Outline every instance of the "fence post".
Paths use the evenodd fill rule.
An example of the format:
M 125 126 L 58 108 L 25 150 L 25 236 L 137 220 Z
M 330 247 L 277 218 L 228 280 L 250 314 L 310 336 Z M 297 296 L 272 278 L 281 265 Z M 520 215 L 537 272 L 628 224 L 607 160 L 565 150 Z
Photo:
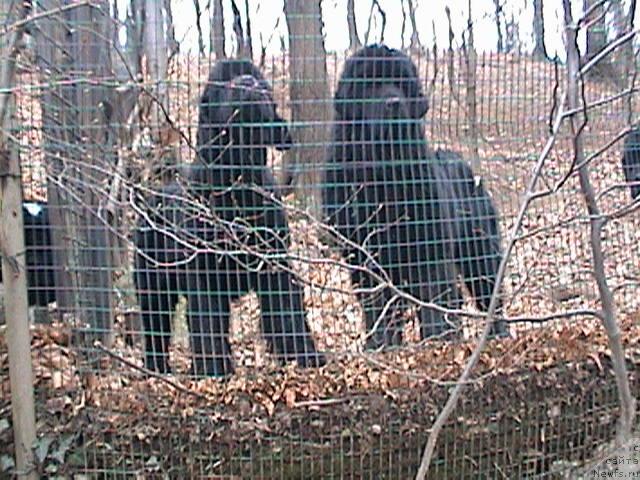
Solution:
M 32 447 L 36 437 L 33 382 L 30 347 L 23 222 L 20 165 L 18 153 L 7 132 L 11 131 L 15 100 L 11 89 L 15 84 L 15 60 L 22 33 L 21 28 L 12 30 L 6 29 L 0 35 L 1 46 L 0 63 L 0 247 L 2 254 L 2 268 L 5 290 L 5 313 L 7 325 L 7 340 L 9 359 L 9 368 L 16 468 L 17 478 L 37 479 Z M 11 21 L 20 18 L 6 19 L 11 13 L 10 9 L 13 4 L 13 11 L 23 17 L 25 13 L 25 8 L 16 8 L 12 2 L 0 2 L 0 17 L 4 26 L 11 25 Z

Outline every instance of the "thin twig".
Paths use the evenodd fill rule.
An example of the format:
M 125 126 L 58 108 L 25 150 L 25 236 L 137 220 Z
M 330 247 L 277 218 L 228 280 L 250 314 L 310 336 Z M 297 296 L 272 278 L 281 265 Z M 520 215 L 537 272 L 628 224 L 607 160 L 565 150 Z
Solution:
M 94 347 L 107 355 L 132 369 L 141 372 L 147 376 L 155 378 L 163 382 L 182 393 L 206 400 L 207 399 L 206 395 L 201 394 L 173 381 L 164 374 L 159 373 L 140 366 L 105 347 L 99 342 L 95 342 Z

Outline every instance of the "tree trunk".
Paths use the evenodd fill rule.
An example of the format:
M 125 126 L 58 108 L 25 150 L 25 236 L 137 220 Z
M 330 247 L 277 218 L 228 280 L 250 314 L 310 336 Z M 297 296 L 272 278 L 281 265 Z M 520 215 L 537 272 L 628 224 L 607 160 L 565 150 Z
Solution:
M 471 6 L 471 0 L 468 0 L 468 10 L 469 14 L 467 28 L 468 34 L 467 41 L 463 43 L 463 52 L 465 56 L 466 66 L 466 99 L 469 127 L 470 147 L 472 155 L 471 164 L 475 171 L 479 166 L 479 131 L 477 111 L 477 78 L 476 74 L 477 66 L 477 52 L 475 51 L 474 28 Z
M 171 58 L 179 52 L 180 45 L 175 36 L 175 30 L 173 16 L 172 11 L 171 0 L 164 0 L 164 6 L 166 21 L 166 39 L 169 49 L 170 54 L 169 57 Z M 202 52 L 204 55 L 204 46 Z
M 70 308 L 77 325 L 90 327 L 81 331 L 81 338 L 89 348 L 95 339 L 108 346 L 112 343 L 112 268 L 110 250 L 117 243 L 105 222 L 99 215 L 105 199 L 100 196 L 100 190 L 107 188 L 114 161 L 112 132 L 105 123 L 105 115 L 101 105 L 113 104 L 112 90 L 98 81 L 86 83 L 85 78 L 98 79 L 112 77 L 109 40 L 111 20 L 108 15 L 109 7 L 107 0 L 96 0 L 89 6 L 81 6 L 65 11 L 54 17 L 48 17 L 39 22 L 38 53 L 42 68 L 65 80 L 43 94 L 43 129 L 47 140 L 45 151 L 48 180 L 48 197 L 57 267 L 61 269 L 58 273 L 59 287 L 74 295 L 59 295 L 60 305 L 65 310 Z M 38 3 L 44 11 L 71 4 L 72 0 L 44 0 Z M 77 25 L 91 25 L 90 29 L 79 29 Z
M 73 281 L 70 267 L 72 258 L 71 229 L 69 223 L 69 217 L 66 207 L 69 201 L 63 189 L 55 183 L 47 181 L 47 192 L 53 251 L 55 285 L 56 285 L 56 303 L 60 314 L 73 311 Z M 66 103 L 66 97 L 70 95 L 67 89 L 53 87 L 44 90 L 42 97 L 43 137 L 44 162 L 47 174 L 58 176 L 63 172 L 67 138 L 71 136 L 69 131 L 63 128 L 70 109 Z M 35 35 L 38 64 L 39 68 L 58 78 L 66 76 L 69 69 L 69 60 L 64 50 L 65 30 L 65 22 L 51 19 L 43 19 L 38 21 Z M 44 0 L 38 3 L 42 11 L 50 11 L 61 6 L 59 0 Z
M 287 159 L 285 172 L 292 174 L 291 163 L 295 166 L 296 185 L 301 196 L 311 192 L 307 198 L 311 213 L 318 219 L 321 215 L 321 188 L 323 161 L 326 146 L 329 141 L 328 125 L 331 117 L 331 108 L 326 60 L 326 52 L 322 35 L 322 22 L 320 0 L 285 0 L 284 8 L 289 34 L 290 76 L 290 95 L 293 124 L 301 125 L 293 130 L 295 145 Z
M 413 0 L 407 0 L 409 8 L 409 16 L 411 23 L 412 29 L 412 33 L 410 43 L 410 49 L 413 51 L 419 51 L 422 47 L 419 37 L 418 32 L 416 18 L 416 12 L 415 5 Z
M 378 0 L 374 0 L 374 4 L 375 4 L 381 16 L 382 21 L 380 39 L 380 43 L 384 43 L 387 21 L 386 17 L 386 13 L 382 8 Z
M 198 36 L 198 44 L 200 56 L 204 58 L 205 52 L 205 48 L 202 27 L 201 20 L 202 14 L 200 6 L 200 0 L 193 0 L 196 18 L 195 19 L 196 28 Z
M 598 289 L 600 304 L 600 318 L 607 334 L 611 360 L 617 386 L 620 407 L 616 435 L 616 447 L 621 448 L 630 444 L 636 421 L 636 401 L 631 390 L 629 375 L 626 364 L 625 348 L 622 342 L 623 336 L 619 326 L 616 304 L 612 290 L 608 283 L 606 272 L 606 258 L 603 242 L 603 230 L 607 222 L 606 216 L 601 210 L 598 200 L 598 196 L 591 180 L 590 171 L 591 165 L 586 160 L 584 134 L 582 119 L 578 114 L 570 117 L 570 137 L 573 147 L 572 161 L 576 165 L 580 165 L 578 172 L 579 181 L 589 220 L 590 232 L 591 261 L 593 276 Z M 569 109 L 578 111 L 582 109 L 579 72 L 582 63 L 577 46 L 577 34 L 571 12 L 570 0 L 563 0 L 563 5 L 565 24 L 565 38 L 567 49 L 567 101 Z
M 634 46 L 634 42 L 630 41 L 625 45 L 624 50 L 624 54 L 625 72 L 631 72 L 635 71 L 636 63 L 635 64 Z M 627 15 L 627 31 L 633 31 L 635 27 L 635 17 L 637 4 L 636 0 L 631 0 L 629 8 Z M 627 79 L 630 74 L 627 73 Z
M 362 44 L 359 38 L 356 21 L 354 4 L 356 0 L 347 0 L 347 17 L 349 36 L 349 50 L 353 52 L 354 51 L 362 47 Z
M 145 21 L 143 41 L 143 50 L 148 62 L 148 74 L 156 91 L 155 93 L 164 105 L 166 102 L 166 87 L 162 84 L 166 79 L 168 68 L 168 48 L 164 31 L 164 18 L 161 5 L 157 0 L 145 0 Z M 159 125 L 161 119 L 156 119 L 159 121 L 153 125 Z
M 519 25 L 514 16 L 511 15 L 510 19 L 504 23 L 505 27 L 505 38 L 503 50 L 505 52 L 512 52 L 516 51 L 519 52 L 521 44 L 520 41 Z
M 594 20 L 587 30 L 586 37 L 586 48 L 585 61 L 589 62 L 605 48 L 607 44 L 607 26 L 605 21 L 605 17 L 602 5 L 598 5 L 599 0 L 583 0 L 583 7 L 585 12 L 592 10 L 589 18 Z M 611 80 L 617 83 L 619 79 L 611 62 L 611 56 L 609 55 L 598 62 L 595 68 L 591 69 L 591 77 L 597 80 Z
M 401 4 L 402 23 L 401 24 L 401 48 L 404 52 L 405 48 L 405 38 L 406 30 L 407 14 L 404 1 L 405 0 L 401 0 L 400 4 Z
M 615 31 L 615 35 L 616 39 L 622 36 L 633 29 L 633 24 L 635 13 L 636 4 L 635 0 L 631 2 L 628 15 L 625 14 L 622 0 L 611 0 L 611 8 L 613 12 L 613 27 Z M 615 63 L 621 79 L 621 84 L 626 84 L 629 78 L 631 73 L 634 69 L 633 41 L 629 41 L 618 49 L 618 51 L 612 53 L 613 61 Z
M 236 58 L 242 58 L 246 56 L 245 48 L 244 29 L 242 25 L 242 19 L 240 11 L 235 0 L 231 0 L 231 6 L 233 14 L 234 21 L 233 22 L 233 29 L 236 39 L 236 43 L 237 47 L 236 52 Z
M 545 39 L 545 32 L 543 10 L 543 0 L 533 0 L 534 10 L 533 26 L 534 40 L 534 45 L 533 56 L 539 59 L 544 59 L 548 58 L 546 50 Z
M 143 33 L 144 15 L 143 0 L 130 0 L 127 13 L 127 18 L 125 22 L 126 34 L 126 44 L 123 52 L 127 65 L 117 63 L 121 60 L 118 55 L 116 61 L 117 73 L 127 74 L 131 69 L 138 76 L 142 71 L 142 57 Z
M 591 18 L 595 19 L 594 23 L 590 27 L 587 32 L 586 39 L 586 56 L 588 61 L 597 55 L 607 44 L 607 29 L 603 12 L 601 7 L 597 7 L 591 14 Z M 585 12 L 595 6 L 598 0 L 584 0 L 584 10 Z
M 249 4 L 249 0 L 245 0 L 246 22 L 246 27 L 245 50 L 245 55 L 253 61 L 253 44 L 251 24 L 250 15 Z
M 370 36 L 373 20 L 375 8 L 375 3 L 372 1 L 370 10 L 367 23 L 367 29 L 365 34 L 365 38 L 364 40 L 366 46 L 370 43 Z
M 222 0 L 212 0 L 212 8 L 210 32 L 210 44 L 211 52 L 215 55 L 216 61 L 225 58 L 225 34 L 223 12 L 223 4 Z
M 624 11 L 623 5 L 621 0 L 611 0 L 610 2 L 611 10 L 613 14 L 613 28 L 615 32 L 615 38 L 617 38 L 625 33 L 628 24 Z
M 502 13 L 502 6 L 500 0 L 493 0 L 494 6 L 494 13 L 497 32 L 497 52 L 503 52 L 504 48 L 503 31 L 501 19 Z

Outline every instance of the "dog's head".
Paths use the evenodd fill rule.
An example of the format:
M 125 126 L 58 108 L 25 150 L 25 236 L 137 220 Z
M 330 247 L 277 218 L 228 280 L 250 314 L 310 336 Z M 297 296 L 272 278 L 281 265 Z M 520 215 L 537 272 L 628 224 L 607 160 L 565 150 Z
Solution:
M 423 94 L 416 68 L 411 59 L 401 52 L 383 45 L 373 45 L 362 48 L 347 60 L 335 96 L 335 108 L 339 120 L 380 123 L 391 121 L 414 121 L 423 117 L 428 109 L 428 102 Z
M 291 144 L 291 137 L 287 124 L 278 114 L 269 83 L 264 79 L 259 69 L 247 60 L 223 60 L 213 68 L 200 102 L 199 127 L 200 125 L 199 142 L 224 142 L 224 138 L 216 139 L 212 137 L 230 135 L 235 144 L 242 146 L 274 146 L 280 150 L 288 149 Z

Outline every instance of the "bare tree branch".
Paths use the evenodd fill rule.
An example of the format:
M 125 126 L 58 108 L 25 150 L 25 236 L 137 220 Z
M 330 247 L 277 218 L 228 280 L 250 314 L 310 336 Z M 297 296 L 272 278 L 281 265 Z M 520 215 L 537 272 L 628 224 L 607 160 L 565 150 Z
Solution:
M 573 136 L 574 164 L 582 164 L 578 171 L 581 189 L 590 218 L 590 242 L 592 254 L 594 274 L 602 306 L 602 320 L 608 337 L 620 404 L 620 412 L 617 435 L 618 444 L 624 444 L 630 440 L 635 420 L 635 400 L 630 390 L 629 380 L 614 299 L 606 277 L 605 258 L 602 242 L 602 231 L 605 221 L 601 214 L 590 178 L 589 167 L 584 161 L 583 131 L 588 120 L 587 111 L 582 111 L 583 120 L 579 123 L 576 113 L 569 118 Z M 580 54 L 577 42 L 578 28 L 573 20 L 570 0 L 563 0 L 566 44 L 567 48 L 568 85 L 567 87 L 569 108 L 578 108 L 580 104 L 579 82 L 584 86 L 584 77 L 582 73 L 586 68 L 580 69 Z M 589 57 L 591 65 L 596 56 Z
M 561 126 L 566 114 L 561 110 L 558 114 L 553 126 L 552 133 L 539 157 L 514 224 L 508 237 L 509 241 L 498 271 L 487 315 L 487 322 L 475 348 L 468 360 L 445 405 L 433 424 L 423 453 L 419 470 L 416 476 L 416 480 L 424 480 L 428 472 L 439 434 L 447 420 L 454 410 L 462 394 L 465 385 L 469 380 L 472 372 L 475 367 L 486 344 L 495 314 L 498 301 L 498 296 L 506 271 L 506 267 L 516 242 L 516 238 L 533 197 L 536 185 L 540 177 L 547 158 L 556 141 Z

